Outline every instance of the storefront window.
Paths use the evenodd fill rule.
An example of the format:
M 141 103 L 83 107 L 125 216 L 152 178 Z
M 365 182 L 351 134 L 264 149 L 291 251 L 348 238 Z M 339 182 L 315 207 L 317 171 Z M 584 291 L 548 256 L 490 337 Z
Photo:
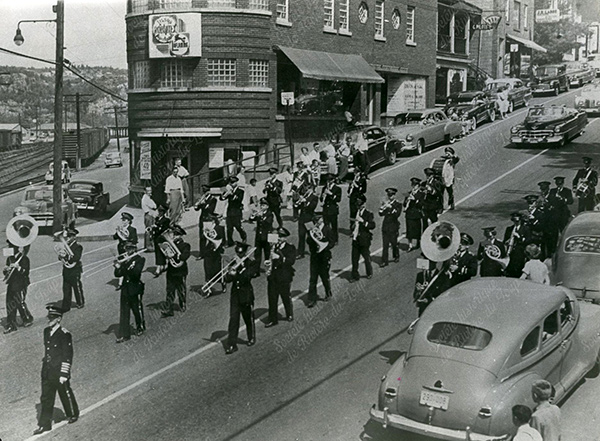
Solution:
M 265 10 L 269 10 L 269 0 L 250 0 L 249 7 L 250 9 Z
M 467 55 L 468 53 L 467 48 L 469 20 L 469 15 L 463 12 L 458 12 L 455 14 L 454 41 L 454 53 Z

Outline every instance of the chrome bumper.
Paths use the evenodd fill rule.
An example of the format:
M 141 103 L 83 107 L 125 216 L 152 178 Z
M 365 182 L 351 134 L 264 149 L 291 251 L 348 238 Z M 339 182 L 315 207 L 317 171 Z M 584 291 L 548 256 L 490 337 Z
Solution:
M 535 144 L 558 143 L 563 139 L 563 135 L 552 135 L 554 136 L 542 137 L 544 138 L 537 137 L 515 136 L 511 136 L 511 142 L 517 144 Z

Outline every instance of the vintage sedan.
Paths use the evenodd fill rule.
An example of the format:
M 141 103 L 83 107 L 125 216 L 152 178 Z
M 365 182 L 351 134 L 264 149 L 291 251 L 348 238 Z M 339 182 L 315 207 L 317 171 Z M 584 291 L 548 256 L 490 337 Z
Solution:
M 587 85 L 582 89 L 581 96 L 576 97 L 575 102 L 575 107 L 579 110 L 584 112 L 589 115 L 600 114 L 600 84 L 593 83 Z
M 534 69 L 534 77 L 530 84 L 533 95 L 547 94 L 551 93 L 558 97 L 560 92 L 569 90 L 569 83 L 566 71 L 566 66 L 563 64 L 559 64 L 555 65 L 547 65 L 539 66 Z
M 425 109 L 423 110 L 413 110 L 395 115 L 388 129 L 387 134 L 390 139 L 389 144 L 396 146 L 398 152 L 409 151 L 414 151 L 419 155 L 423 153 L 428 147 L 445 142 L 452 143 L 462 134 L 462 125 L 460 121 L 456 121 L 449 119 L 443 111 L 439 109 Z
M 76 205 L 78 209 L 87 210 L 93 210 L 101 213 L 105 213 L 110 203 L 110 198 L 109 193 L 104 191 L 102 182 L 94 180 L 73 180 L 68 187 L 68 195 Z
M 523 123 L 512 127 L 511 132 L 511 141 L 516 146 L 521 146 L 525 144 L 554 144 L 562 147 L 576 136 L 582 133 L 587 125 L 588 121 L 586 113 L 576 109 L 553 105 L 549 106 L 540 105 L 531 108 Z
M 505 78 L 501 79 L 493 80 L 487 82 L 483 90 L 487 97 L 496 101 L 498 92 L 501 87 L 508 87 L 508 95 L 509 107 L 508 112 L 510 113 L 517 107 L 522 105 L 527 106 L 532 97 L 532 93 L 531 88 L 524 84 L 523 81 L 517 78 Z
M 600 307 L 587 302 L 579 302 L 571 291 L 561 286 L 555 287 L 518 279 L 498 278 L 479 278 L 455 286 L 436 299 L 411 328 L 413 335 L 408 349 L 381 380 L 378 402 L 370 411 L 370 418 L 387 426 L 444 440 L 486 440 L 515 433 L 510 410 L 516 403 L 534 407 L 531 394 L 532 382 L 544 378 L 555 387 L 555 402 L 562 401 L 587 373 L 598 368 L 600 317 Z M 471 433 L 467 439 L 467 427 Z
M 105 166 L 105 168 L 110 168 L 108 167 L 115 166 L 122 167 L 123 164 L 122 161 L 121 153 L 117 151 L 112 151 L 114 152 L 107 152 L 106 151 L 104 160 Z
M 15 208 L 13 212 L 14 216 L 26 214 L 34 218 L 39 227 L 48 227 L 53 226 L 54 221 L 53 208 L 53 187 L 50 185 L 33 185 L 26 188 L 21 201 L 20 205 Z M 74 225 L 77 217 L 77 208 L 69 196 L 64 186 L 63 187 L 62 215 L 62 225 Z
M 475 130 L 479 124 L 487 121 L 494 122 L 496 118 L 496 105 L 495 101 L 489 99 L 485 93 L 481 91 L 467 91 L 450 95 L 447 99 L 447 103 L 445 109 L 447 115 L 455 112 L 461 119 L 470 121 L 472 131 Z
M 577 61 L 574 61 L 566 63 L 567 69 L 567 75 L 570 87 L 581 87 L 586 84 L 590 83 L 594 80 L 596 75 L 595 70 L 590 67 L 588 63 Z

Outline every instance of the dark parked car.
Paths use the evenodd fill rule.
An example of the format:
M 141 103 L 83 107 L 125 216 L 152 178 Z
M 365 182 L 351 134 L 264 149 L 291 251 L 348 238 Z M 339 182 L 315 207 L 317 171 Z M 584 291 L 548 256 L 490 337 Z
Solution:
M 489 99 L 483 91 L 467 91 L 450 95 L 447 99 L 447 103 L 445 108 L 446 114 L 450 114 L 452 110 L 456 112 L 458 116 L 462 119 L 470 121 L 472 130 L 476 129 L 479 123 L 487 121 L 493 122 L 496 118 L 496 105 L 495 101 Z
M 588 63 L 576 61 L 566 63 L 567 69 L 567 75 L 569 82 L 570 87 L 581 87 L 586 84 L 591 82 L 595 79 L 596 75 L 595 70 L 590 67 Z
M 395 143 L 389 143 L 390 139 L 384 131 L 379 126 L 369 125 L 371 126 L 358 127 L 354 130 L 347 132 L 345 136 L 350 136 L 352 139 L 355 146 L 359 141 L 358 137 L 361 137 L 368 142 L 368 156 L 372 167 L 373 166 L 382 162 L 385 162 L 390 165 L 395 163 L 399 152 L 398 147 Z M 350 164 L 354 161 L 350 160 Z
M 566 70 L 566 65 L 563 64 L 559 65 L 547 65 L 539 66 L 534 69 L 534 77 L 531 83 L 531 87 L 533 95 L 546 94 L 551 93 L 557 96 L 560 92 L 569 90 L 569 83 Z
M 511 142 L 517 146 L 525 144 L 555 144 L 562 147 L 571 139 L 583 132 L 588 122 L 586 113 L 577 109 L 554 105 L 550 106 L 539 105 L 531 108 L 523 123 L 512 127 L 511 132 Z
M 508 96 L 509 106 L 508 113 L 512 112 L 515 108 L 521 105 L 527 106 L 532 97 L 532 93 L 531 88 L 524 84 L 522 80 L 515 78 L 504 78 L 502 79 L 492 80 L 487 83 L 483 91 L 488 98 L 495 101 L 497 98 L 498 91 L 500 87 L 508 87 Z
M 68 195 L 76 205 L 78 209 L 91 210 L 97 211 L 101 213 L 105 213 L 110 203 L 110 197 L 108 192 L 104 192 L 102 182 L 94 180 L 73 180 L 68 187 Z

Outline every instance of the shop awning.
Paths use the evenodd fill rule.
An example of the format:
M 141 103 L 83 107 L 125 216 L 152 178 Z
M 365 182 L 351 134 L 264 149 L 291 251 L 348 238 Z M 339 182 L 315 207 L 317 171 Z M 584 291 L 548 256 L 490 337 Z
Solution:
M 508 38 L 517 42 L 525 46 L 526 47 L 539 52 L 546 53 L 547 51 L 546 49 L 534 42 L 530 40 L 520 37 L 516 36 L 512 34 L 507 34 Z
M 384 79 L 372 68 L 362 56 L 353 54 L 341 54 L 299 49 L 279 46 L 279 48 L 300 71 L 305 78 L 311 78 L 320 80 L 341 81 L 364 83 L 384 83 Z
M 172 137 L 221 137 L 222 128 L 146 128 L 148 129 L 143 129 L 137 133 L 137 138 L 149 138 Z

